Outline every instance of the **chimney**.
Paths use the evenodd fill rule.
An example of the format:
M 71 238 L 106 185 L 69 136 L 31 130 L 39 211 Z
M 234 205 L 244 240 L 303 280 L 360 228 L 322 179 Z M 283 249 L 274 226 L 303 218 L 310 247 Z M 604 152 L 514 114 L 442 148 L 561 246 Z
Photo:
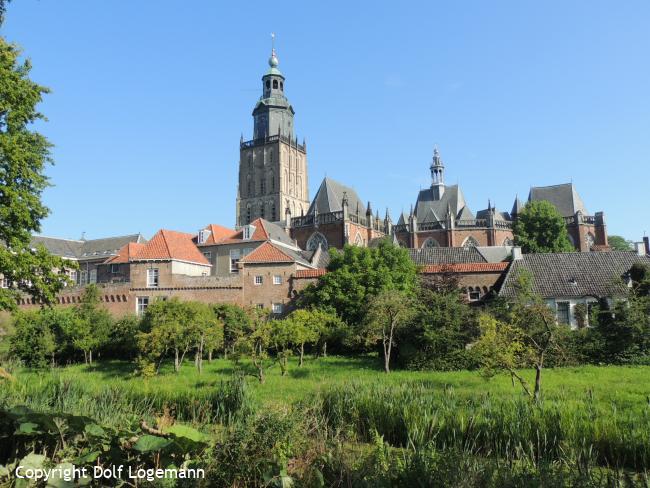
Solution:
M 646 236 L 645 235 L 643 239 L 646 255 L 650 255 L 650 237 Z
M 644 239 L 644 242 L 635 242 L 634 244 L 637 255 L 641 256 L 645 256 L 646 254 L 646 242 Z
M 514 261 L 523 259 L 523 255 L 522 252 L 521 247 L 517 246 L 513 246 L 511 252 L 513 262 Z

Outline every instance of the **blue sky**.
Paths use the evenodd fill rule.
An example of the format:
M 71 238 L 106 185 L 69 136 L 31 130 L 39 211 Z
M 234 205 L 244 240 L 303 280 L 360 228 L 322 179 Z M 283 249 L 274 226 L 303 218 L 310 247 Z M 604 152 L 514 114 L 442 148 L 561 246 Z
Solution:
M 474 213 L 492 200 L 499 209 L 510 210 L 516 194 L 525 199 L 530 187 L 574 181 L 590 213 L 605 211 L 610 233 L 638 240 L 650 227 L 648 197 L 650 190 L 650 2 L 561 1 L 363 2 L 284 2 L 13 0 L 1 35 L 21 45 L 34 66 L 31 78 L 53 89 L 40 107 L 50 120 L 38 127 L 55 145 L 56 165 L 48 170 L 54 185 L 43 196 L 52 213 L 43 223 L 43 234 L 77 238 L 85 231 L 88 238 L 140 232 L 149 237 L 160 227 L 192 232 L 209 223 L 234 226 L 239 137 L 252 135 L 252 110 L 257 99 L 270 50 L 270 32 L 276 32 L 280 67 L 287 79 L 285 90 L 296 111 L 296 134 L 307 139 L 311 197 L 325 174 L 351 186 L 376 209 L 389 207 L 394 219 L 414 202 L 419 188 L 429 186 L 428 166 L 436 143 L 446 165 L 446 183 L 459 182 Z

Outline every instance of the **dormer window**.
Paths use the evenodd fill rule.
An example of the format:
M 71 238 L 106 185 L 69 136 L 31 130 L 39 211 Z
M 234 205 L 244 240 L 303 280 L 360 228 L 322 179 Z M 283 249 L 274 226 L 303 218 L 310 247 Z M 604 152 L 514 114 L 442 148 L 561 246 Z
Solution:
M 205 230 L 200 230 L 198 234 L 198 244 L 201 244 L 205 243 L 208 239 L 211 233 L 211 231 L 207 230 L 203 229 Z
M 248 225 L 243 227 L 243 239 L 246 240 L 250 240 L 255 230 L 255 226 L 251 225 Z

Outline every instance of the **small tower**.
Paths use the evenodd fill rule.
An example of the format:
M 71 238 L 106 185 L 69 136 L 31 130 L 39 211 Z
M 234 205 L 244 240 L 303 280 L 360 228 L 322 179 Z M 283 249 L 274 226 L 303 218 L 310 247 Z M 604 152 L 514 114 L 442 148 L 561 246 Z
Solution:
M 445 190 L 444 179 L 444 166 L 439 153 L 437 147 L 435 147 L 432 162 L 430 167 L 432 182 L 431 189 L 432 187 L 433 198 L 436 200 L 440 200 L 443 195 Z

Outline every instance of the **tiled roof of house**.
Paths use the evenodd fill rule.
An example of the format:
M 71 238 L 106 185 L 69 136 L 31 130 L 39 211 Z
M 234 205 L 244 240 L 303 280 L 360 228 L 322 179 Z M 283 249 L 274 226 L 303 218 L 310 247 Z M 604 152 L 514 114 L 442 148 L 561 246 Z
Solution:
M 455 273 L 472 273 L 495 272 L 501 272 L 506 270 L 510 263 L 506 262 L 488 263 L 477 263 L 444 264 L 430 265 L 426 265 L 420 271 L 425 274 L 431 274 L 448 272 Z
M 144 243 L 131 242 L 125 245 L 119 250 L 117 255 L 110 258 L 104 264 L 115 264 L 128 263 L 132 257 L 136 255 L 145 245 Z
M 608 298 L 626 295 L 625 275 L 635 263 L 650 264 L 650 257 L 638 255 L 635 251 L 603 251 L 597 252 L 552 253 L 548 254 L 524 254 L 521 259 L 515 260 L 508 271 L 499 295 L 509 298 L 515 297 L 518 273 L 526 269 L 532 276 L 533 291 L 545 298 L 564 297 L 585 297 Z
M 155 259 L 184 261 L 204 265 L 211 265 L 199 250 L 193 241 L 193 236 L 190 234 L 168 230 L 160 230 L 153 236 L 151 240 L 138 251 L 132 258 L 132 260 L 150 260 Z
M 199 245 L 207 245 L 220 243 L 226 239 L 234 237 L 237 233 L 237 231 L 217 224 L 210 224 L 204 229 L 209 231 L 210 233 L 206 241 Z
M 286 250 L 282 250 L 278 247 L 269 242 L 265 242 L 239 261 L 242 263 L 287 263 L 295 262 L 296 258 L 290 255 Z
M 325 275 L 327 273 L 327 269 L 323 268 L 318 268 L 316 269 L 308 269 L 298 270 L 294 273 L 293 277 L 298 279 L 315 278 Z

